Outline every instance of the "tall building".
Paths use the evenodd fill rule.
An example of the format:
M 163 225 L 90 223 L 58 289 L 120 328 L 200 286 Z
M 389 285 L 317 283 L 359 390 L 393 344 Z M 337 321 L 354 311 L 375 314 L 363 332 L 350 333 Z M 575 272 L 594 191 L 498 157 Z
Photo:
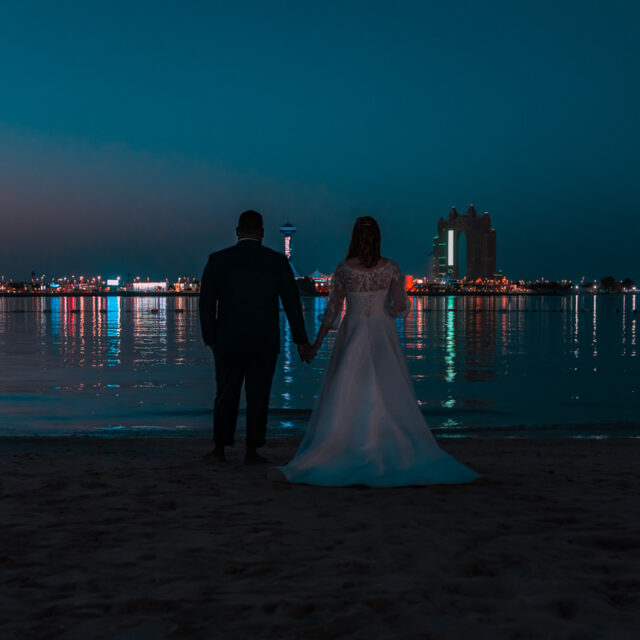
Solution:
M 292 225 L 289 221 L 280 227 L 280 231 L 284 237 L 284 252 L 286 256 L 293 271 L 295 277 L 298 278 L 300 277 L 298 273 L 293 265 L 292 260 L 292 236 L 297 230 L 296 226 Z
M 462 215 L 458 213 L 455 207 L 451 208 L 447 219 L 441 217 L 438 222 L 438 235 L 434 237 L 434 242 L 432 272 L 435 278 L 441 278 L 460 279 L 466 276 L 471 279 L 481 278 L 486 279 L 496 277 L 496 232 L 491 226 L 489 215 L 487 211 L 479 217 L 472 203 L 466 214 Z M 466 233 L 466 273 L 461 273 L 460 265 L 461 259 L 459 248 L 459 243 L 461 235 Z

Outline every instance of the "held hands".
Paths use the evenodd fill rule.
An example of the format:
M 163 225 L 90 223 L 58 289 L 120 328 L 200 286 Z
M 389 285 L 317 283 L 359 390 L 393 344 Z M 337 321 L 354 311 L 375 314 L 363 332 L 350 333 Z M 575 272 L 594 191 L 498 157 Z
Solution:
M 308 343 L 298 345 L 298 350 L 301 360 L 309 364 L 315 357 L 328 330 L 323 324 L 313 344 Z
M 298 344 L 298 352 L 302 361 L 307 363 L 311 362 L 317 353 L 317 349 L 309 343 Z

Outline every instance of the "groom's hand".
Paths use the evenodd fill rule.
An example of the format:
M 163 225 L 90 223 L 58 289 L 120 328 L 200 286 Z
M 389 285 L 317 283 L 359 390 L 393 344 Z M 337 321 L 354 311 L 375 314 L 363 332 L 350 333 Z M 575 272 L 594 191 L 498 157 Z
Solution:
M 312 360 L 314 355 L 313 351 L 313 347 L 308 343 L 300 344 L 298 346 L 298 352 L 300 357 L 303 362 L 310 363 Z

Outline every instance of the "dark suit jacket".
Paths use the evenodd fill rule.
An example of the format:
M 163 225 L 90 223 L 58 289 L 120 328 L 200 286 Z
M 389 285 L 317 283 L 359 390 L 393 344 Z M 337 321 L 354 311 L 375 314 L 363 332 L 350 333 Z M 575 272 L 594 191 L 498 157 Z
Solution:
M 203 338 L 206 344 L 220 351 L 249 355 L 280 352 L 279 312 L 279 298 L 281 298 L 291 329 L 294 342 L 299 345 L 308 342 L 297 285 L 286 256 L 263 246 L 257 241 L 248 239 L 240 241 L 235 245 L 211 254 L 202 277 L 200 297 L 200 319 Z

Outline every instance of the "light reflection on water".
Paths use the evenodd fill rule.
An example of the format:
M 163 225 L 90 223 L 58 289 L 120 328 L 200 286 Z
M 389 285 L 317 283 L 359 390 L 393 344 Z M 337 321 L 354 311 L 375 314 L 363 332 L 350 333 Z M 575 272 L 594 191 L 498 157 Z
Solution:
M 420 404 L 430 426 L 453 434 L 517 426 L 574 425 L 638 422 L 640 367 L 637 351 L 638 296 L 622 296 L 454 297 L 415 298 L 409 318 L 396 323 Z M 196 297 L 61 297 L 57 298 L 0 298 L 0 434 L 112 433 L 209 434 L 214 386 L 211 354 L 201 342 Z M 272 390 L 271 431 L 301 432 L 314 404 L 334 338 L 332 333 L 311 365 L 301 364 L 284 317 L 281 313 L 283 343 Z M 316 335 L 326 298 L 306 298 L 303 303 L 309 336 Z

